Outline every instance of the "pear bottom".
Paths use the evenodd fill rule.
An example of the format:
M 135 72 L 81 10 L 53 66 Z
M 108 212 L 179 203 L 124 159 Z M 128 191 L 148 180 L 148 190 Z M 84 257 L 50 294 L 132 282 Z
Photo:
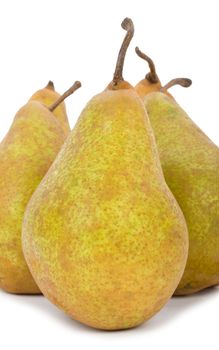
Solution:
M 87 292 L 90 286 L 79 286 L 78 281 L 72 282 L 65 278 L 65 272 L 62 280 L 59 275 L 56 279 L 60 281 L 60 287 L 50 279 L 45 276 L 36 281 L 42 288 L 43 294 L 54 304 L 74 320 L 96 329 L 113 331 L 134 328 L 149 320 L 163 308 L 173 294 L 178 284 L 170 283 L 171 278 L 164 274 L 160 275 L 159 272 L 151 275 L 147 282 L 142 278 L 142 282 L 134 278 L 135 273 L 133 270 L 128 272 L 124 270 L 119 272 L 117 282 L 115 284 L 115 274 L 113 278 L 114 288 L 103 288 L 106 283 L 109 285 L 109 281 L 106 280 L 109 273 L 110 266 L 108 270 L 98 272 L 103 276 L 99 281 L 93 280 L 93 291 Z M 84 270 L 82 266 L 82 279 L 83 281 Z M 119 275 L 122 277 L 120 281 Z M 70 283 L 72 287 L 69 289 Z M 105 274 L 105 279 L 102 274 Z
M 41 294 L 41 292 L 34 281 L 29 271 L 26 267 L 27 266 L 20 267 L 22 266 L 22 262 L 21 262 L 19 270 L 17 266 L 13 266 L 11 262 L 7 259 L 1 258 L 0 261 L 0 289 L 4 290 L 6 292 L 13 294 L 22 294 L 26 295 Z M 1 272 L 1 266 L 4 266 L 3 272 Z

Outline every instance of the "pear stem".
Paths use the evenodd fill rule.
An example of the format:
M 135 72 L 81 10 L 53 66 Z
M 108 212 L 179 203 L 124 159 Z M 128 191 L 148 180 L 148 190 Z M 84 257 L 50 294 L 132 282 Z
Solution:
M 179 85 L 186 88 L 190 86 L 191 86 L 192 82 L 193 81 L 187 78 L 175 78 L 170 81 L 164 86 L 160 89 L 161 92 L 165 91 L 172 87 L 172 86 Z
M 118 57 L 114 74 L 113 79 L 113 84 L 116 85 L 117 85 L 119 81 L 123 81 L 123 71 L 125 56 L 130 43 L 133 37 L 134 33 L 134 25 L 131 19 L 129 18 L 125 18 L 121 24 L 122 28 L 127 31 L 126 35 L 121 46 Z
M 152 59 L 144 53 L 137 47 L 136 46 L 135 51 L 137 55 L 148 63 L 150 70 L 149 74 L 148 72 L 145 78 L 151 82 L 152 83 L 157 83 L 159 80 L 156 71 L 155 65 Z
M 54 83 L 50 80 L 46 86 L 45 88 L 49 89 L 54 91 L 55 90 Z
M 81 83 L 79 81 L 75 81 L 75 83 L 62 95 L 57 99 L 58 100 L 54 102 L 48 109 L 52 112 L 69 96 L 75 92 L 75 91 L 81 87 Z

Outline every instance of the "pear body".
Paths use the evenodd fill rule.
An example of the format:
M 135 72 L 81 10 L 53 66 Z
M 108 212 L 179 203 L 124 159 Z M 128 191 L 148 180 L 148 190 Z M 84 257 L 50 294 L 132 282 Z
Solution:
M 133 89 L 125 89 L 118 91 L 107 90 L 93 98 L 84 109 L 77 123 L 46 176 L 34 194 L 27 208 L 23 225 L 23 250 L 30 269 L 44 295 L 73 318 L 92 327 L 109 330 L 121 329 L 134 327 L 151 317 L 162 308 L 173 293 L 183 273 L 187 257 L 188 243 L 187 230 L 183 215 L 164 180 L 153 135 L 145 109 L 142 102 Z
M 155 134 L 164 175 L 167 183 L 178 202 L 183 212 L 188 226 L 189 236 L 189 253 L 188 260 L 184 274 L 175 294 L 181 295 L 190 294 L 211 286 L 219 284 L 219 149 L 199 128 L 188 116 L 180 106 L 175 101 L 164 94 L 158 93 L 152 93 L 145 97 L 144 102 Z
M 30 101 L 37 101 L 48 107 L 50 107 L 53 103 L 57 101 L 60 96 L 60 94 L 56 92 L 53 85 L 52 86 L 48 84 L 44 89 L 41 89 L 35 92 L 30 99 Z M 67 136 L 70 131 L 70 127 L 69 122 L 66 111 L 65 103 L 63 101 L 53 112 L 53 114 L 57 119 L 60 123 L 62 128 L 66 135 Z
M 31 101 L 21 108 L 16 115 L 9 131 L 3 140 L 0 145 L 0 198 L 1 202 L 0 209 L 0 288 L 12 293 L 31 294 L 40 292 L 29 271 L 22 252 L 21 237 L 23 215 L 27 204 L 32 194 L 49 168 L 65 139 L 65 134 L 59 123 L 50 111 L 40 103 L 35 101 Z

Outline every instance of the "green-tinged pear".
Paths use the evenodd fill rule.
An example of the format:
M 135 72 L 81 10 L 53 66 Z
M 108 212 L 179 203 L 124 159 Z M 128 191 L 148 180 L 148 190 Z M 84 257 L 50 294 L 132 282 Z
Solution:
M 145 79 L 136 86 L 136 89 L 143 99 L 146 108 L 155 134 L 164 175 L 167 183 L 178 202 L 183 212 L 188 226 L 189 236 L 189 254 L 185 272 L 175 293 L 177 295 L 184 295 L 191 294 L 206 288 L 219 284 L 219 149 L 200 129 L 190 118 L 166 90 L 177 83 L 185 87 L 191 85 L 190 79 L 174 79 L 162 88 L 157 86 L 152 82 L 147 79 L 148 74 Z M 142 53 L 137 49 L 138 54 L 145 59 Z

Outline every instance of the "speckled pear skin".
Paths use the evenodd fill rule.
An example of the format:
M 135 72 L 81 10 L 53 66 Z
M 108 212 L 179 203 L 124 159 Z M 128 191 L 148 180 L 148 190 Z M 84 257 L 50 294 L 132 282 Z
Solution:
M 45 106 L 50 107 L 53 103 L 57 101 L 60 96 L 54 89 L 53 85 L 48 84 L 44 89 L 39 90 L 33 94 L 31 98 L 30 97 L 30 101 L 38 101 L 45 105 Z M 66 135 L 67 136 L 70 131 L 70 127 L 69 122 L 66 111 L 65 103 L 63 101 L 53 112 L 54 116 L 57 118 L 61 125 Z
M 0 198 L 1 202 L 0 209 L 0 288 L 12 293 L 27 294 L 36 294 L 40 292 L 29 271 L 22 252 L 21 237 L 23 215 L 27 204 L 32 194 L 40 182 L 59 151 L 66 137 L 58 121 L 50 111 L 40 103 L 35 101 L 31 101 L 21 108 L 16 115 L 9 131 L 3 140 L 0 145 Z
M 44 295 L 74 319 L 98 329 L 113 330 L 135 327 L 150 318 L 164 306 L 173 293 L 183 273 L 187 257 L 188 245 L 187 229 L 184 218 L 178 205 L 169 190 L 164 180 L 151 127 L 143 103 L 134 90 L 122 87 L 119 91 L 107 90 L 93 98 L 84 109 L 77 123 L 46 176 L 34 194 L 26 210 L 23 228 L 23 250 L 30 269 Z
M 167 183 L 178 202 L 184 214 L 188 227 L 190 240 L 188 261 L 186 267 L 183 277 L 175 293 L 181 295 L 191 294 L 208 287 L 219 284 L 219 149 L 199 128 L 188 116 L 180 106 L 174 101 L 162 93 L 150 93 L 144 100 L 153 129 L 154 130 L 164 175 Z

